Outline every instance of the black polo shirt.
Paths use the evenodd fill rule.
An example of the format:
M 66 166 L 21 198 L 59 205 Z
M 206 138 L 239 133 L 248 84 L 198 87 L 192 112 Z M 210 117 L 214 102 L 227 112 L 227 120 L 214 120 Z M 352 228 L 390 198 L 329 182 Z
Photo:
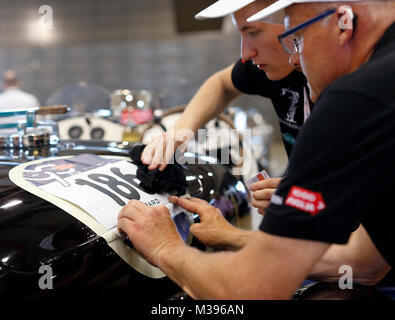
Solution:
M 395 89 L 394 85 L 395 69 L 395 23 L 385 33 L 378 43 L 370 59 L 356 71 L 336 80 L 324 91 L 315 105 L 314 110 L 301 131 L 292 153 L 287 175 L 283 180 L 271 200 L 272 204 L 267 210 L 260 228 L 270 234 L 342 244 L 347 242 L 351 233 L 359 223 L 363 225 L 379 251 L 391 266 L 395 266 Z
M 306 79 L 301 72 L 295 71 L 283 79 L 278 81 L 273 81 L 267 78 L 266 73 L 253 65 L 251 61 L 243 63 L 240 59 L 235 65 L 232 71 L 232 81 L 235 87 L 240 91 L 246 94 L 255 95 L 259 95 L 263 97 L 270 98 L 272 102 L 278 117 L 283 141 L 288 157 L 289 157 L 297 136 L 305 120 L 308 116 L 313 104 L 309 99 L 309 93 Z M 303 90 L 306 90 L 306 97 Z

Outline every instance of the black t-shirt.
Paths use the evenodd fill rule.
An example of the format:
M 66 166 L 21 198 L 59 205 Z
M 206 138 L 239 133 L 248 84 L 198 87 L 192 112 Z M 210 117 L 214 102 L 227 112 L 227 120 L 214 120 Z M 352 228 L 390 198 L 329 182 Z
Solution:
M 273 81 L 267 78 L 266 73 L 260 70 L 249 61 L 244 64 L 240 59 L 235 65 L 232 71 L 232 81 L 235 87 L 240 91 L 246 94 L 263 96 L 271 99 L 279 120 L 282 137 L 286 151 L 289 157 L 298 134 L 305 120 L 308 116 L 313 104 L 309 99 L 309 93 L 306 79 L 302 73 L 298 71 L 294 71 L 284 79 L 277 81 Z M 306 97 L 303 91 L 306 90 Z
M 347 242 L 351 233 L 359 223 L 363 225 L 379 251 L 391 266 L 395 266 L 395 92 L 394 84 L 395 66 L 395 23 L 386 32 L 377 45 L 369 61 L 353 72 L 335 81 L 324 91 L 315 105 L 314 110 L 301 131 L 292 153 L 287 175 L 280 184 L 267 210 L 260 228 L 267 233 L 283 236 L 343 244 Z

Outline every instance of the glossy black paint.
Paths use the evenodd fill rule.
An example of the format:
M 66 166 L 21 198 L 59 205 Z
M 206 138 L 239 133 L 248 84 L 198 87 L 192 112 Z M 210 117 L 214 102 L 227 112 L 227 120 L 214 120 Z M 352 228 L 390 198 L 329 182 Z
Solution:
M 168 279 L 150 279 L 138 273 L 128 265 L 108 246 L 103 238 L 99 237 L 90 229 L 78 220 L 52 204 L 18 187 L 8 179 L 8 170 L 22 162 L 3 155 L 0 159 L 0 298 L 11 297 L 26 300 L 72 295 L 101 290 L 133 288 L 127 291 L 131 298 L 141 299 L 145 297 L 167 298 L 181 290 Z M 217 164 L 185 164 L 185 175 L 200 178 L 188 182 L 188 190 L 191 195 L 208 201 L 212 193 L 227 190 L 237 199 L 239 215 L 249 210 L 247 195 L 234 187 L 240 182 L 224 166 Z M 128 148 L 110 147 L 104 143 L 88 142 L 61 143 L 55 152 L 59 156 L 92 153 L 100 155 L 128 155 Z M 54 273 L 54 290 L 41 290 L 38 285 L 40 276 L 39 269 L 43 264 L 52 266 Z

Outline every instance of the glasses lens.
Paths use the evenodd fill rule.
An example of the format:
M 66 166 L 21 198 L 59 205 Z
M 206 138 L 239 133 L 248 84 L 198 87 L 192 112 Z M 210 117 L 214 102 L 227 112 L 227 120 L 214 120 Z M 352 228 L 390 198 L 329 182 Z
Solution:
M 288 54 L 292 55 L 298 52 L 298 48 L 296 39 L 294 37 L 290 36 L 283 38 L 280 41 L 284 49 Z

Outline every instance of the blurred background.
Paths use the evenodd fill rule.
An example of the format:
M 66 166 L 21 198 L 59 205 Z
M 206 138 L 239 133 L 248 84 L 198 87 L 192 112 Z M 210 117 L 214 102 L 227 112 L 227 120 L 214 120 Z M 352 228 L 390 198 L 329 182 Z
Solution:
M 49 0 L 44 2 L 37 0 L 0 0 L 0 73 L 11 68 L 17 72 L 23 90 L 35 95 L 42 105 L 48 104 L 61 91 L 71 86 L 90 86 L 103 93 L 104 98 L 96 100 L 94 109 L 109 108 L 109 94 L 117 89 L 148 90 L 153 93 L 156 107 L 164 109 L 187 103 L 199 87 L 210 75 L 236 61 L 240 55 L 240 38 L 229 17 L 222 19 L 203 21 L 197 21 L 192 17 L 215 0 Z M 234 101 L 232 105 L 244 108 L 256 108 L 268 123 L 273 126 L 273 142 L 270 147 L 270 163 L 273 174 L 281 174 L 285 167 L 287 159 L 281 142 L 277 120 L 270 101 L 260 97 L 244 96 Z M 47 19 L 51 14 L 53 19 L 51 29 Z M 46 28 L 41 27 L 46 23 Z

